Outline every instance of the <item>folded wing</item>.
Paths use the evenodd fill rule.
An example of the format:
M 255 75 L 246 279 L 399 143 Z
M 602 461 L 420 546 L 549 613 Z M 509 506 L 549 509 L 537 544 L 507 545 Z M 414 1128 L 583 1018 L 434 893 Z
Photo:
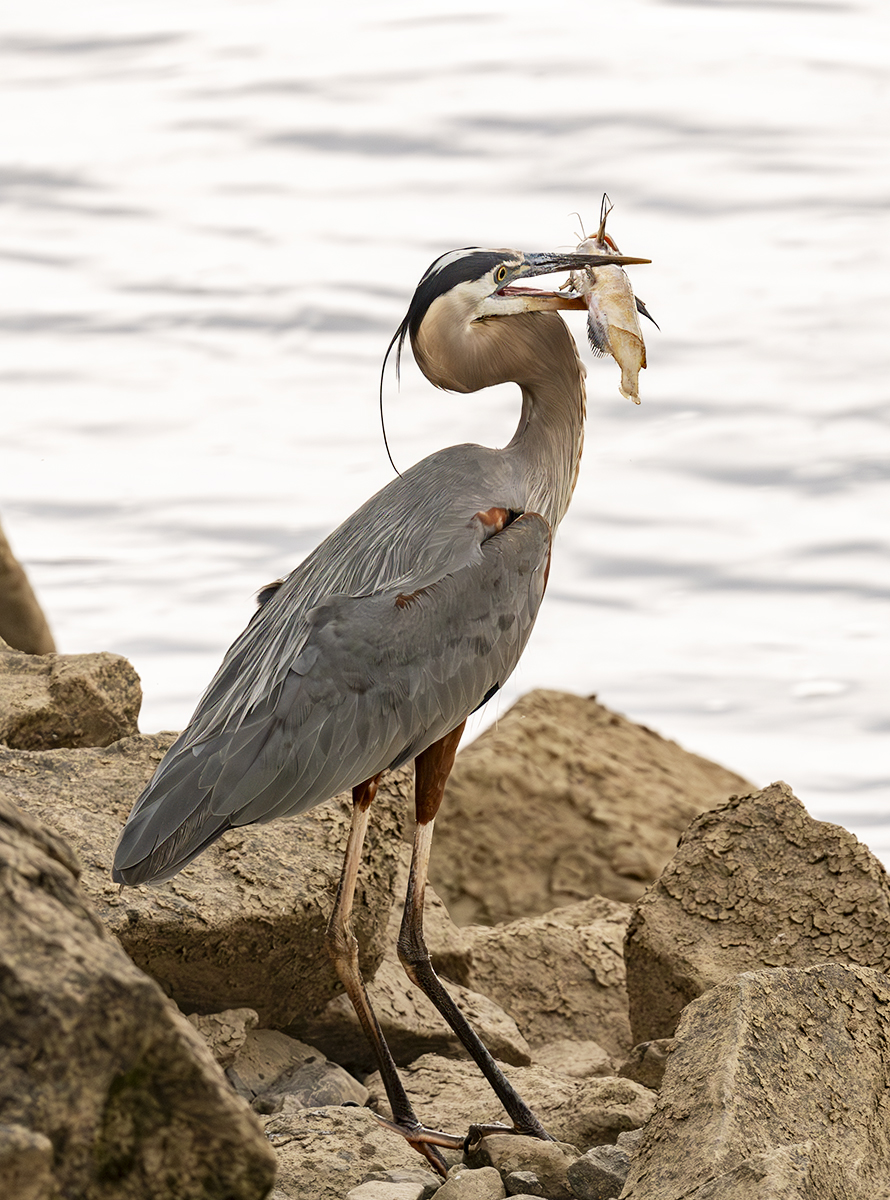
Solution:
M 543 596 L 550 551 L 550 526 L 538 514 L 525 514 L 482 543 L 477 560 L 411 592 L 404 584 L 364 596 L 330 595 L 303 615 L 306 634 L 299 651 L 272 691 L 196 742 L 193 731 L 202 725 L 202 708 L 169 752 L 135 806 L 116 849 L 114 876 L 119 882 L 134 883 L 170 878 L 228 828 L 299 813 L 385 769 L 403 764 L 453 729 L 503 684 L 515 667 L 530 635 Z M 220 672 L 230 687 L 243 652 L 234 650 Z

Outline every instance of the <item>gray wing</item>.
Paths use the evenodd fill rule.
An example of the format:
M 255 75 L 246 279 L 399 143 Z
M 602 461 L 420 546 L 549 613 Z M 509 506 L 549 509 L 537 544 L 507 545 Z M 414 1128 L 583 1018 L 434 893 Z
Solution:
M 196 745 L 187 729 L 170 751 L 131 814 L 116 849 L 114 879 L 130 883 L 169 878 L 229 827 L 300 813 L 343 790 L 411 759 L 454 728 L 501 686 L 514 669 L 528 639 L 543 596 L 550 551 L 550 528 L 539 514 L 525 514 L 482 543 L 476 560 L 410 593 L 394 585 L 369 596 L 329 596 L 305 614 L 306 636 L 281 685 L 234 723 Z

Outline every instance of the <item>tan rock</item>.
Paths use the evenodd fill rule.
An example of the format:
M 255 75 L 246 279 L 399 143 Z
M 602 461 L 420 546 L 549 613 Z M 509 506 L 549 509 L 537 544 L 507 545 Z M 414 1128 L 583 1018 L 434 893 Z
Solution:
M 266 1134 L 279 1157 L 276 1185 L 268 1200 L 343 1200 L 350 1189 L 362 1183 L 371 1175 L 392 1169 L 416 1170 L 423 1161 L 401 1135 L 384 1127 L 368 1109 L 352 1107 L 323 1107 L 273 1116 L 265 1122 Z
M 470 1164 L 480 1167 L 493 1166 L 501 1176 L 508 1177 L 524 1173 L 532 1175 L 543 1190 L 540 1194 L 545 1195 L 550 1200 L 573 1200 L 567 1177 L 567 1170 L 578 1156 L 575 1146 L 508 1134 L 495 1134 L 483 1138 L 469 1155 Z
M 216 1061 L 224 1070 L 233 1064 L 247 1037 L 248 1031 L 256 1027 L 259 1015 L 253 1010 L 248 1008 L 240 1008 L 206 1015 L 190 1014 L 187 1018 L 203 1037 Z
M 82 1200 L 153 1200 L 168 1193 L 168 1180 L 175 1177 L 180 1195 L 224 1195 L 235 1200 L 261 1200 L 273 1182 L 274 1160 L 257 1121 L 231 1089 L 201 1038 L 152 981 L 137 969 L 98 920 L 84 891 L 78 886 L 76 857 L 61 837 L 0 798 L 0 1006 L 4 1035 L 0 1042 L 0 1124 L 24 1127 L 30 1137 L 36 1173 L 44 1150 L 39 1134 L 54 1146 L 52 1195 L 76 1196 Z
M 386 1180 L 372 1180 L 363 1183 L 349 1190 L 343 1200 L 424 1200 L 424 1196 L 428 1194 L 421 1183 L 408 1181 L 394 1182 Z
M 249 1030 L 244 1044 L 227 1075 L 239 1093 L 257 1101 L 254 1107 L 261 1112 L 277 1112 L 284 1105 L 278 1101 L 288 1100 L 287 1109 L 314 1108 L 347 1103 L 364 1105 L 368 1097 L 368 1090 L 341 1067 L 328 1061 L 322 1052 L 279 1031 L 265 1030 Z
M 175 734 L 126 738 L 107 748 L 37 752 L 0 750 L 0 794 L 53 826 L 74 844 L 83 862 L 82 882 L 102 919 L 138 965 L 160 983 L 185 1011 L 212 1012 L 244 1006 L 255 1009 L 263 1026 L 285 1026 L 299 1017 L 319 1011 L 340 989 L 323 936 L 340 873 L 352 806 L 346 797 L 321 805 L 303 816 L 230 831 L 173 879 L 161 885 L 119 889 L 110 876 L 114 844 L 129 811 Z M 402 824 L 411 805 L 408 769 L 386 777 L 375 801 L 356 898 L 355 921 L 366 978 L 371 976 L 381 958 L 395 871 L 401 852 Z
M 436 1193 L 438 1200 L 504 1200 L 506 1193 L 499 1171 L 493 1167 L 487 1166 L 474 1169 L 461 1164 L 449 1170 L 448 1177 Z M 390 1197 L 381 1197 L 381 1200 L 390 1200 Z M 358 1196 L 352 1200 L 361 1200 Z
M 832 959 L 890 970 L 890 881 L 882 865 L 856 837 L 841 827 L 812 819 L 785 783 L 777 783 L 759 792 L 737 799 L 696 819 L 684 836 L 672 862 L 634 909 L 625 948 L 630 1015 L 635 1043 L 672 1035 L 683 1007 L 706 990 L 740 972 L 773 966 L 806 966 Z
M 0 1194 L 13 1200 L 52 1200 L 58 1193 L 53 1176 L 53 1145 L 49 1138 L 19 1125 L 0 1124 Z
M 470 986 L 503 1006 L 533 1048 L 563 1038 L 598 1042 L 609 1054 L 624 1055 L 632 1044 L 627 1014 L 623 944 L 631 907 L 598 896 L 583 902 L 555 910 L 543 916 L 523 919 L 490 928 L 476 925 L 467 929 L 471 950 Z
M 589 699 L 552 691 L 535 691 L 524 697 L 491 728 L 458 755 L 439 816 L 430 869 L 432 881 L 458 925 L 490 924 L 538 914 L 597 895 L 632 903 L 658 875 L 675 850 L 678 836 L 695 815 L 723 802 L 731 793 L 751 789 L 745 780 Z
M 0 640 L 0 742 L 14 748 L 36 750 L 91 746 L 107 746 L 118 739 L 138 732 L 137 721 L 141 700 L 141 688 L 138 674 L 124 657 L 108 653 L 69 655 L 48 654 L 36 655 L 14 650 Z
M 582 1079 L 598 1076 L 609 1076 L 615 1074 L 613 1058 L 598 1043 L 588 1040 L 577 1041 L 567 1038 L 536 1046 L 532 1054 L 533 1065 L 545 1067 L 557 1074 L 570 1078 Z
M 656 1091 L 660 1088 L 669 1055 L 676 1046 L 676 1038 L 665 1038 L 639 1044 L 635 1046 L 626 1060 L 619 1068 L 617 1073 L 620 1077 L 633 1079 L 650 1089 Z
M 677 1030 L 677 1045 L 668 1062 L 656 1113 L 641 1134 L 622 1196 L 627 1200 L 740 1200 L 771 1197 L 783 1200 L 867 1200 L 890 1193 L 890 1128 L 887 1121 L 887 1080 L 890 1063 L 890 979 L 873 969 L 833 962 L 802 969 L 785 968 L 745 973 L 717 986 L 687 1007 Z
M 633 1081 L 611 1077 L 580 1080 L 562 1077 L 542 1067 L 514 1067 L 500 1063 L 506 1076 L 553 1137 L 586 1150 L 591 1145 L 614 1141 L 618 1133 L 642 1125 L 654 1109 L 655 1095 Z M 496 1122 L 511 1123 L 494 1094 L 474 1063 L 426 1054 L 401 1072 L 405 1088 L 421 1122 L 463 1137 L 470 1125 Z M 371 1094 L 369 1101 L 384 1115 L 390 1115 L 379 1072 L 364 1080 Z
M 44 655 L 55 652 L 55 645 L 46 620 L 24 570 L 16 558 L 3 531 L 0 526 L 0 646 L 5 641 L 10 647 L 34 655 Z

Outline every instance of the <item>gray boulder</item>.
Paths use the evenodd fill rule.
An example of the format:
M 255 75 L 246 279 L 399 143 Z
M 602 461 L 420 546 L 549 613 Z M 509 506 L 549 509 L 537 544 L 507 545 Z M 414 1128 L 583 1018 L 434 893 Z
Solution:
M 580 1200 L 611 1200 L 619 1195 L 627 1178 L 630 1160 L 628 1154 L 617 1146 L 604 1145 L 592 1148 L 568 1168 L 567 1177 L 573 1196 Z
M 137 969 L 101 924 L 77 879 L 80 865 L 64 839 L 0 798 L 0 1027 L 0 1125 L 21 1127 L 26 1133 L 0 1139 L 2 1195 L 29 1195 L 9 1189 L 30 1161 L 28 1185 L 45 1177 L 51 1158 L 52 1191 L 32 1194 L 76 1196 L 81 1200 L 156 1200 L 203 1195 L 224 1195 L 234 1200 L 262 1200 L 273 1183 L 275 1160 L 255 1118 L 230 1088 L 202 1039 L 153 981 Z
M 696 819 L 687 830 L 671 863 L 634 909 L 625 944 L 630 1017 L 635 1043 L 672 1036 L 683 1007 L 712 986 L 743 971 L 782 966 L 804 967 L 830 959 L 890 970 L 890 881 L 883 866 L 855 836 L 839 826 L 813 820 L 785 783 L 776 783 L 762 791 L 736 798 Z

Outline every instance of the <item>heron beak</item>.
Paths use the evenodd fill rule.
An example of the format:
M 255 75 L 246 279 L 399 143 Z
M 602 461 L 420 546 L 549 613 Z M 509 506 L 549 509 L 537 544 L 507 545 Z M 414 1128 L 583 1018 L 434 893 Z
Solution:
M 553 252 L 529 253 L 524 255 L 525 262 L 518 270 L 518 276 L 528 276 L 607 265 L 626 265 L 649 264 L 653 260 L 616 254 L 592 254 L 573 252 Z
M 574 252 L 542 252 L 525 254 L 523 263 L 515 275 L 514 279 L 606 265 L 625 265 L 648 264 L 652 260 L 615 254 L 590 254 Z M 497 295 L 503 297 L 515 297 L 525 310 L 587 309 L 586 299 L 570 291 L 546 291 L 511 284 L 498 291 Z

